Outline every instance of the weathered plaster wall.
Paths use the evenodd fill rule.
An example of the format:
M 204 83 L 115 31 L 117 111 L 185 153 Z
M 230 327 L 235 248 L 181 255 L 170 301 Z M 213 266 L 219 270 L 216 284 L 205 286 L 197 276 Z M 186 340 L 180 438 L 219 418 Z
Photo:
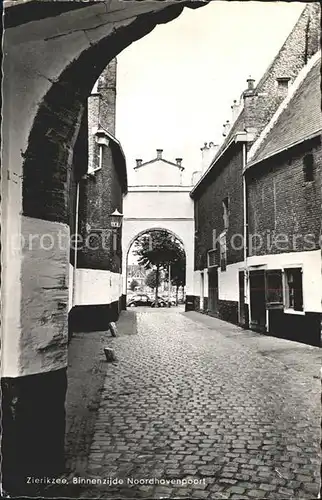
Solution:
M 97 305 L 110 304 L 119 300 L 122 294 L 122 278 L 121 274 L 108 271 L 93 269 L 77 269 L 76 274 L 76 300 L 75 305 Z

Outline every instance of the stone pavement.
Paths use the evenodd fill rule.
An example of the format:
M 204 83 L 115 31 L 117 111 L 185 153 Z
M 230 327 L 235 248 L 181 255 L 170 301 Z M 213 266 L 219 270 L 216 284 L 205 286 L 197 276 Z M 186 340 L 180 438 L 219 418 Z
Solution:
M 318 348 L 248 332 L 227 323 L 195 313 L 180 314 L 174 310 L 156 310 L 137 308 L 138 334 L 109 338 L 109 345 L 114 348 L 118 359 L 117 363 L 107 364 L 104 388 L 96 422 L 86 474 L 73 476 L 74 483 L 90 478 L 91 484 L 81 485 L 80 496 L 87 498 L 193 498 L 224 499 L 263 498 L 279 500 L 290 498 L 316 498 L 318 493 L 320 470 L 320 352 Z

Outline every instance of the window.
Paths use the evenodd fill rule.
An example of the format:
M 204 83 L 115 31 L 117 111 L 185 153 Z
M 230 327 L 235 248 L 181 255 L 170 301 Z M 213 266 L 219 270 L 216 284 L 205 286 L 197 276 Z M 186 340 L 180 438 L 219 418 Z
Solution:
M 208 251 L 207 256 L 207 264 L 208 268 L 215 267 L 219 266 L 218 265 L 217 250 L 215 249 Z
M 226 233 L 222 233 L 220 236 L 219 240 L 220 248 L 220 263 L 221 271 L 226 271 L 227 261 L 227 250 Z
M 302 268 L 290 268 L 285 270 L 285 307 L 288 309 L 293 309 L 296 311 L 303 311 L 303 299 L 302 276 Z
M 88 174 L 92 174 L 97 171 L 101 169 L 103 165 L 103 146 L 102 144 L 98 144 L 98 146 L 95 146 L 96 149 L 93 160 L 89 165 L 88 168 Z
M 282 274 L 282 270 L 266 270 L 266 302 L 268 308 L 274 308 L 283 307 L 283 295 Z
M 310 182 L 314 180 L 314 159 L 313 154 L 310 153 L 303 157 L 303 165 L 304 181 L 306 182 Z
M 223 207 L 223 213 L 224 229 L 228 229 L 229 221 L 229 199 L 227 196 L 223 201 L 222 203 Z
M 288 77 L 280 77 L 276 79 L 276 81 L 278 89 L 283 90 L 287 90 L 289 87 L 290 78 Z
M 97 169 L 101 169 L 102 168 L 103 160 L 103 145 L 99 144 L 98 149 L 99 147 L 98 154 L 97 163 L 96 167 Z

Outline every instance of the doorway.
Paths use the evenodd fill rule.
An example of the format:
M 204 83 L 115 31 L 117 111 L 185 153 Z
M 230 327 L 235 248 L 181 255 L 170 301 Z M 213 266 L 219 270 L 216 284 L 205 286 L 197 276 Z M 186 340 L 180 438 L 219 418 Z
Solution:
M 251 329 L 261 332 L 266 332 L 266 304 L 265 281 L 265 270 L 257 270 L 255 271 L 250 271 L 249 277 L 250 291 L 250 306 L 251 318 L 250 325 Z
M 208 299 L 209 303 L 208 307 L 211 314 L 218 314 L 218 274 L 217 267 L 213 267 L 208 269 Z

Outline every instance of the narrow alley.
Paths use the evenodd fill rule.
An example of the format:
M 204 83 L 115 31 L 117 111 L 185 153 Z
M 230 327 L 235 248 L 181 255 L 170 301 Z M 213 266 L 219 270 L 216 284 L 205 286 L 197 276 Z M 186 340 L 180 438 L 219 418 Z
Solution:
M 319 408 L 316 403 L 320 393 L 319 367 L 320 359 L 318 348 L 258 334 L 194 312 L 183 313 L 172 310 L 154 310 L 141 308 L 137 312 L 137 334 L 108 338 L 108 343 L 115 351 L 118 362 L 107 364 L 104 388 L 96 422 L 86 476 L 70 476 L 69 480 L 79 485 L 82 479 L 91 478 L 92 484 L 82 484 L 80 497 L 123 498 L 275 498 L 313 498 L 318 493 L 319 469 Z

